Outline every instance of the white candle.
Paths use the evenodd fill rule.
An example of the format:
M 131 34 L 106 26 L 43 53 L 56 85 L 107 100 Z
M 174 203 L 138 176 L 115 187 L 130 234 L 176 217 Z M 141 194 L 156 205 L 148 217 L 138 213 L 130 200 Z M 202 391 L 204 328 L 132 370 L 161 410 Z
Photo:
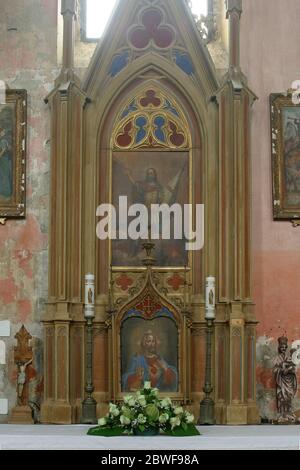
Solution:
M 85 275 L 85 316 L 86 318 L 90 317 L 94 317 L 94 294 L 95 290 L 94 283 L 95 280 L 94 275 L 89 273 Z
M 206 299 L 205 314 L 205 318 L 208 319 L 215 319 L 215 277 L 210 276 L 206 278 Z

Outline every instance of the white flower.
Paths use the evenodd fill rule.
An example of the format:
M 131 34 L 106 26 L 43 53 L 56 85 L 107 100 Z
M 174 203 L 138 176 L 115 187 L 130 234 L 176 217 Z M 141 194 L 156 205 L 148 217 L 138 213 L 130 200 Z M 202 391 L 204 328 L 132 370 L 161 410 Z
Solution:
M 159 418 L 159 422 L 163 424 L 167 422 L 169 418 L 168 414 L 164 413 L 162 414 L 161 414 Z
M 139 414 L 137 418 L 139 424 L 144 424 L 147 420 L 147 419 L 143 414 Z
M 156 396 L 157 396 L 157 395 L 159 391 L 157 388 L 153 388 L 152 390 L 152 394 Z
M 140 395 L 138 398 L 138 401 L 139 405 L 143 407 L 146 406 L 147 403 L 144 395 Z
M 131 421 L 129 418 L 123 415 L 120 416 L 120 421 L 122 425 L 129 425 Z
M 184 411 L 182 407 L 177 407 L 174 409 L 174 413 L 175 415 L 179 415 L 183 413 Z
M 98 425 L 101 426 L 105 426 L 106 424 L 106 418 L 100 418 L 98 421 Z
M 109 411 L 113 416 L 117 417 L 120 413 L 118 408 L 117 405 L 111 403 L 109 407 Z
M 147 390 L 151 389 L 151 382 L 150 381 L 146 381 L 145 383 L 144 381 L 144 389 L 148 389 Z
M 126 395 L 124 398 L 124 403 L 132 407 L 135 406 L 135 398 L 131 395 Z
M 123 415 L 129 418 L 131 418 L 131 411 L 128 407 L 124 406 L 122 406 L 122 411 Z
M 124 403 L 129 404 L 129 400 L 130 402 L 133 398 L 134 399 L 132 395 L 127 395 L 125 396 L 124 397 Z
M 185 417 L 187 423 L 193 423 L 194 421 L 194 415 L 188 412 L 186 412 Z
M 168 398 L 164 398 L 166 399 L 161 400 L 161 403 L 160 404 L 162 408 L 168 408 L 171 404 L 171 400 Z
M 170 420 L 172 430 L 173 429 L 178 426 L 180 426 L 181 422 L 179 417 L 177 415 L 176 417 L 172 417 Z

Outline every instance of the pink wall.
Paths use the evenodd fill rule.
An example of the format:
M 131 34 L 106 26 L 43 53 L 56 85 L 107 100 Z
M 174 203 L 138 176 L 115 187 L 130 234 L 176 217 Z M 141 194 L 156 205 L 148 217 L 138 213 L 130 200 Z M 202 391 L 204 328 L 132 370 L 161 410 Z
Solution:
M 271 371 L 272 359 L 276 353 L 276 340 L 285 330 L 290 341 L 300 338 L 300 228 L 293 228 L 290 222 L 274 222 L 272 216 L 272 190 L 271 167 L 269 98 L 270 92 L 282 92 L 290 88 L 293 81 L 300 78 L 300 49 L 299 32 L 300 4 L 299 0 L 243 0 L 243 12 L 241 24 L 241 68 L 248 78 L 248 83 L 259 99 L 253 106 L 252 143 L 253 213 L 253 294 L 256 305 L 256 314 L 259 321 L 257 353 L 258 359 L 258 393 L 263 413 L 271 417 L 274 410 L 274 384 Z M 300 399 L 295 402 L 300 410 Z
M 36 399 L 41 389 L 42 377 L 42 348 L 41 344 L 42 330 L 40 319 L 44 310 L 44 303 L 47 297 L 48 229 L 48 219 L 49 171 L 50 167 L 49 154 L 50 143 L 49 110 L 43 100 L 53 87 L 54 80 L 58 73 L 57 66 L 57 0 L 0 0 L 0 78 L 11 88 L 26 88 L 28 93 L 27 172 L 27 214 L 25 220 L 8 220 L 5 226 L 0 225 L 0 320 L 10 320 L 12 329 L 10 338 L 0 338 L 6 342 L 6 357 L 8 368 L 0 365 L 0 397 L 9 398 L 9 407 L 14 406 L 16 401 L 15 385 L 16 369 L 13 360 L 14 336 L 23 322 L 33 337 L 33 344 L 35 356 L 31 373 L 31 399 Z M 0 420 L 6 420 L 6 416 L 0 416 Z

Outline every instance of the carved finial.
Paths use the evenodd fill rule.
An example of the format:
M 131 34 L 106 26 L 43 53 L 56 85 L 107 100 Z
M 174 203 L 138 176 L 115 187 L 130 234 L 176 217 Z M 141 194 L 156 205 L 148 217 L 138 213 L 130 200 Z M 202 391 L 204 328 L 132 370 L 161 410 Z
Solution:
M 21 363 L 25 363 L 30 360 L 32 359 L 33 355 L 32 351 L 32 347 L 28 344 L 32 338 L 30 334 L 23 325 L 22 326 L 15 336 L 17 340 L 17 346 L 14 347 L 14 358 L 16 363 L 21 362 Z
M 72 15 L 77 15 L 77 11 L 78 5 L 77 0 L 62 0 L 61 7 L 61 14 L 63 15 L 67 13 L 71 14 Z
M 226 16 L 229 20 L 229 71 L 233 70 L 236 74 L 240 72 L 240 19 L 242 11 L 242 0 L 226 0 Z
M 156 261 L 156 259 L 152 256 L 152 252 L 155 248 L 155 243 L 151 241 L 150 234 L 150 229 L 148 235 L 148 240 L 142 244 L 143 249 L 146 251 L 146 256 L 142 261 L 144 265 L 144 266 L 149 267 L 155 265 Z
M 229 18 L 230 13 L 235 12 L 233 11 L 237 12 L 241 17 L 242 9 L 242 0 L 226 0 L 226 17 Z
M 74 65 L 75 34 L 75 22 L 77 15 L 77 0 L 62 0 L 62 4 L 61 13 L 63 17 L 63 60 L 62 75 L 65 76 L 65 82 L 73 78 L 74 73 L 73 69 Z
M 142 246 L 143 250 L 147 251 L 146 252 L 146 256 L 142 261 L 145 267 L 150 267 L 156 264 L 156 259 L 152 256 L 152 252 L 155 248 L 155 244 L 151 239 L 151 224 L 149 224 L 148 229 L 148 240 L 143 243 Z

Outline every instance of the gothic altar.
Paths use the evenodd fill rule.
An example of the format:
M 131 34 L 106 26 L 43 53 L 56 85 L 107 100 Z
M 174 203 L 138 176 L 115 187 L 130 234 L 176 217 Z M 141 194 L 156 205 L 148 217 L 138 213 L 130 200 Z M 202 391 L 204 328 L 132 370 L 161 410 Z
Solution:
M 143 378 L 139 372 L 144 361 L 159 347 L 163 362 L 159 366 L 155 360 L 149 365 L 153 378 L 158 368 L 164 370 L 156 381 L 162 392 L 189 406 L 197 417 L 203 395 L 205 356 L 205 278 L 212 274 L 216 279 L 216 318 L 213 339 L 213 390 L 217 424 L 253 424 L 259 421 L 255 392 L 255 330 L 256 322 L 251 294 L 251 260 L 250 157 L 249 140 L 251 107 L 255 98 L 239 66 L 239 30 L 241 7 L 239 0 L 227 0 L 227 12 L 230 41 L 230 61 L 227 73 L 221 81 L 217 76 L 212 61 L 185 1 L 121 0 L 104 37 L 98 45 L 85 78 L 81 81 L 74 71 L 74 53 L 75 1 L 67 0 L 61 3 L 64 22 L 64 54 L 62 70 L 48 98 L 52 123 L 51 162 L 52 168 L 49 279 L 49 296 L 46 315 L 43 319 L 45 339 L 44 346 L 45 393 L 41 413 L 42 423 L 79 423 L 85 383 L 85 359 L 84 278 L 86 273 L 95 273 L 95 317 L 93 329 L 93 372 L 94 392 L 99 414 L 110 400 L 117 400 L 123 393 L 136 387 Z M 117 203 L 120 195 L 127 195 L 132 201 L 204 204 L 205 208 L 204 249 L 186 253 L 181 242 L 175 239 L 156 243 L 156 265 L 151 267 L 143 265 L 139 241 L 99 240 L 96 235 L 97 223 L 96 210 L 100 203 Z M 109 294 L 112 284 L 114 305 L 111 312 Z M 143 351 L 136 355 L 137 345 Z

